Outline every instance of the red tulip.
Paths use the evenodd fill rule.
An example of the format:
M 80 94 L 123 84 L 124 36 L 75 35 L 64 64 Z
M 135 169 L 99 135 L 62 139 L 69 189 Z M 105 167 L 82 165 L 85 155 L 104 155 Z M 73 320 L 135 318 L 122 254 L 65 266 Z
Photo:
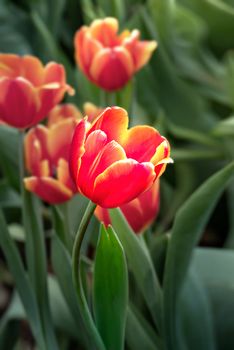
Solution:
M 66 84 L 65 71 L 62 65 L 52 62 L 48 63 L 45 67 L 42 64 L 36 57 L 30 56 L 25 56 L 21 57 L 13 54 L 0 54 L 0 88 L 1 92 L 0 97 L 0 119 L 9 125 L 21 129 L 30 127 L 36 124 L 43 119 L 54 106 L 61 101 L 66 91 L 74 93 L 70 86 Z
M 140 233 L 144 231 L 148 227 L 149 227 L 156 218 L 159 210 L 159 205 L 160 201 L 159 194 L 159 180 L 156 180 L 151 188 L 144 192 L 139 195 L 139 196 L 128 203 L 122 205 L 120 208 L 125 217 L 129 224 L 132 228 L 135 233 Z M 107 209 L 97 206 L 95 213 L 96 217 L 107 226 L 107 225 L 112 223 Z
M 31 176 L 24 179 L 25 187 L 30 191 L 35 193 L 46 202 L 53 204 L 65 202 L 71 198 L 77 190 L 70 175 L 68 161 L 71 142 L 74 131 L 78 121 L 73 117 L 68 118 L 64 117 L 52 125 L 51 121 L 49 127 L 43 125 L 39 125 L 33 128 L 26 134 L 25 141 L 25 151 L 26 167 Z
M 95 121 L 90 128 L 85 120 L 81 120 L 77 126 L 74 135 L 71 147 L 70 158 L 70 163 L 71 173 L 79 191 L 95 203 L 105 208 L 118 207 L 132 200 L 152 186 L 156 179 L 159 178 L 166 168 L 166 164 L 173 161 L 169 158 L 170 148 L 168 141 L 160 135 L 158 131 L 151 127 L 147 126 L 137 126 L 127 130 L 128 124 L 128 117 L 127 113 L 124 109 L 117 107 L 108 107 Z
M 86 76 L 93 82 L 105 90 L 110 91 L 116 90 L 122 88 L 132 77 L 132 76 L 148 62 L 157 45 L 156 41 L 140 41 L 140 32 L 137 30 L 130 31 L 126 30 L 119 35 L 117 34 L 118 30 L 118 21 L 114 18 L 108 17 L 104 19 L 94 20 L 89 27 L 85 26 L 81 27 L 76 33 L 74 40 L 75 48 L 75 56 L 77 64 Z

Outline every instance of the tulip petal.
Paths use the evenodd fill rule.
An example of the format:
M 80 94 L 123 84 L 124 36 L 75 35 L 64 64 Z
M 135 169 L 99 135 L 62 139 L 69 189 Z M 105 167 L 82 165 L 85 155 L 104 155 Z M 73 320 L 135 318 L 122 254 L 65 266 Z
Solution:
M 35 123 L 34 116 L 36 114 L 39 107 L 39 101 L 35 93 L 35 90 L 31 83 L 23 78 L 10 79 L 8 78 L 2 78 L 0 81 L 0 88 L 1 92 L 0 97 L 0 118 L 8 124 L 18 128 L 22 128 L 31 126 Z
M 92 37 L 93 37 L 100 42 L 101 42 L 104 47 L 111 47 L 116 45 L 119 43 L 117 35 L 118 29 L 118 20 L 115 18 L 111 17 L 107 17 L 103 19 L 97 19 L 93 21 L 90 27 L 90 33 Z
M 68 200 L 72 197 L 72 191 L 57 180 L 54 179 L 50 177 L 39 177 L 31 176 L 33 177 L 26 178 L 24 179 L 24 183 L 27 190 L 36 194 L 43 200 L 49 203 L 54 204 L 58 204 L 64 202 Z
M 65 103 L 55 106 L 49 113 L 47 119 L 47 127 L 49 128 L 54 124 L 59 122 L 65 119 L 72 118 L 79 120 L 82 118 L 82 115 L 80 111 L 74 104 L 70 103 Z
M 160 181 L 156 180 L 153 185 L 146 191 L 142 193 L 136 198 L 130 202 L 123 205 L 120 208 L 134 232 L 138 233 L 143 231 L 147 227 L 156 219 L 159 209 L 159 182 Z
M 47 150 L 48 130 L 45 126 L 41 125 L 38 125 L 38 126 L 30 130 L 29 131 L 26 135 L 24 141 L 25 156 L 26 166 L 27 170 L 37 176 L 41 175 L 40 174 L 40 169 L 39 165 L 42 159 L 48 159 L 49 155 Z
M 129 51 L 133 58 L 135 69 L 135 71 L 137 71 L 145 65 L 149 60 L 151 56 L 153 51 L 157 48 L 157 42 L 155 41 L 139 41 L 140 33 L 138 30 L 133 30 L 130 36 L 125 38 L 122 43 L 125 48 Z
M 103 208 L 102 207 L 98 205 L 96 208 L 94 213 L 98 220 L 103 223 L 104 223 L 106 227 L 107 226 L 112 223 L 111 222 L 110 216 L 108 210 L 109 209 Z
M 126 136 L 122 144 L 126 152 L 127 158 L 132 158 L 140 162 L 149 162 L 155 154 L 157 148 L 165 139 L 159 134 L 157 130 L 152 127 L 148 126 L 137 126 L 132 128 L 127 131 Z
M 134 72 L 134 67 L 132 58 L 128 50 L 120 46 L 110 48 L 105 48 L 101 50 L 95 55 L 91 65 L 89 71 L 91 78 L 105 90 L 110 91 L 118 89 L 124 86 L 129 80 L 132 76 Z
M 48 138 L 48 150 L 50 157 L 50 158 L 53 163 L 53 164 L 57 164 L 59 158 L 69 159 L 69 154 L 71 143 L 75 128 L 76 124 L 76 120 L 72 118 L 68 118 L 61 121 L 51 126 L 48 132 L 49 137 Z
M 104 132 L 100 130 L 96 130 L 89 135 L 85 143 L 85 152 L 82 157 L 81 161 L 81 165 L 76 182 L 79 189 L 82 193 L 88 197 L 92 196 L 94 180 L 95 180 L 93 174 L 95 170 L 101 155 L 103 148 L 106 144 L 107 140 L 107 137 Z
M 42 83 L 43 85 L 44 68 L 40 60 L 33 56 L 28 55 L 21 57 L 21 74 L 24 78 L 28 80 L 35 86 L 40 86 Z
M 17 55 L 13 54 L 0 54 L 0 76 L 2 77 L 4 76 L 10 78 L 16 78 L 16 77 L 21 75 L 21 57 Z
M 71 145 L 71 148 L 72 152 L 70 152 L 70 158 L 69 162 L 70 172 L 75 184 L 77 179 L 79 172 L 81 158 L 83 154 L 85 151 L 84 142 L 85 144 L 86 130 L 86 126 L 87 122 L 83 118 L 78 124 L 75 129 Z
M 82 193 L 88 197 L 93 195 L 93 187 L 95 180 L 99 174 L 103 173 L 107 168 L 117 161 L 124 159 L 126 159 L 126 155 L 123 149 L 117 142 L 113 141 L 106 144 L 107 137 L 102 131 L 98 130 L 93 132 L 88 138 L 86 142 L 90 143 L 89 149 L 86 148 L 85 153 L 82 158 L 82 164 L 80 168 L 79 176 L 77 181 L 80 186 Z
M 128 116 L 126 110 L 123 109 L 119 107 L 109 107 L 104 110 L 104 111 L 95 121 L 91 127 L 88 133 L 88 135 L 94 131 L 99 129 L 101 130 L 107 135 L 108 141 L 114 140 L 118 142 L 119 143 L 121 143 L 122 138 L 123 138 L 128 126 Z
M 118 161 L 113 164 L 97 177 L 95 181 L 93 197 L 92 198 L 94 202 L 100 205 L 105 208 L 111 208 L 120 206 L 123 204 L 128 202 L 138 196 L 141 192 L 145 191 L 148 187 L 152 185 L 155 178 L 155 174 L 153 165 L 147 162 L 145 163 L 139 163 L 132 159 Z
M 64 185 L 68 188 L 74 193 L 77 191 L 76 188 L 76 187 L 70 175 L 70 172 L 68 163 L 65 159 L 61 158 L 58 161 L 57 171 L 57 175 L 58 181 Z

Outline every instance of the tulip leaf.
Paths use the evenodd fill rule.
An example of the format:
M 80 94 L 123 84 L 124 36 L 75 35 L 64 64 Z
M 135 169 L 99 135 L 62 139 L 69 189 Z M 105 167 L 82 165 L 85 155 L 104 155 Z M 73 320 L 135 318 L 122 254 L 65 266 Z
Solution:
M 0 244 L 6 258 L 8 265 L 13 277 L 19 294 L 25 309 L 33 333 L 41 349 L 46 349 L 43 337 L 43 333 L 40 321 L 39 310 L 37 304 L 36 299 L 29 281 L 28 277 L 25 272 L 22 262 L 16 247 L 9 234 L 2 212 L 0 210 L 0 226 L 1 230 L 0 239 Z
M 218 349 L 227 350 L 234 348 L 233 320 L 234 308 L 234 301 L 233 297 L 234 291 L 234 285 L 232 276 L 233 274 L 234 258 L 234 254 L 233 250 L 225 250 L 209 248 L 197 248 L 195 251 L 192 262 L 192 266 L 200 277 L 207 290 L 211 303 L 217 346 Z
M 45 330 L 45 337 L 48 348 L 49 346 L 56 350 L 58 347 L 54 331 L 51 317 L 48 297 L 47 274 L 46 259 L 45 240 L 41 216 L 41 209 L 39 200 L 31 193 L 23 189 L 23 219 L 25 227 L 26 247 L 27 260 L 29 273 L 29 277 L 34 289 L 41 315 L 41 319 Z
M 0 207 L 5 208 L 12 208 L 21 207 L 22 203 L 21 204 L 21 199 L 18 193 L 14 190 L 13 190 L 5 181 L 0 183 Z
M 76 295 L 72 280 L 72 273 L 71 258 L 67 250 L 58 237 L 59 236 L 54 235 L 52 241 L 52 262 L 55 273 L 61 290 L 68 307 L 73 319 L 76 324 L 78 330 L 77 332 L 77 336 L 83 345 L 86 341 L 87 347 L 91 346 L 86 336 L 83 323 L 80 312 L 78 307 Z
M 177 341 L 176 325 L 177 299 L 187 272 L 192 254 L 193 249 L 198 242 L 209 217 L 219 197 L 227 185 L 234 172 L 234 163 L 231 163 L 211 177 L 195 191 L 191 197 L 187 200 L 177 213 L 172 230 L 171 239 L 169 243 L 164 276 L 164 316 L 167 348 L 175 350 L 180 348 L 176 347 Z
M 105 228 L 104 225 L 101 225 L 99 241 L 97 246 L 94 269 L 94 288 L 93 292 L 95 320 L 100 334 L 107 349 L 118 350 L 124 349 L 125 327 L 126 323 L 128 296 L 128 283 L 127 268 L 125 256 L 122 246 L 112 227 Z
M 211 303 L 206 289 L 199 276 L 196 272 L 194 268 L 191 268 L 186 279 L 181 291 L 181 293 L 178 299 L 178 306 L 177 323 L 178 327 L 177 332 L 182 335 L 178 341 L 177 347 L 181 349 L 197 350 L 216 350 L 215 343 L 214 326 L 211 307 Z
M 155 334 L 150 334 L 153 332 L 150 328 L 150 332 L 147 332 L 149 325 L 145 323 L 147 322 L 142 320 L 142 316 L 140 317 L 133 307 L 129 307 L 128 312 L 126 331 L 126 343 L 127 343 L 130 350 L 140 350 L 144 349 L 151 350 L 157 350 L 161 348 L 156 345 L 160 342 L 156 336 L 155 338 Z
M 159 280 L 157 275 L 154 269 L 153 263 L 150 257 L 148 250 L 142 244 L 127 222 L 121 211 L 118 209 L 111 209 L 110 214 L 113 226 L 123 246 L 128 262 L 130 268 L 134 275 L 137 284 L 143 296 L 155 323 L 160 331 L 161 326 L 162 308 L 162 292 Z

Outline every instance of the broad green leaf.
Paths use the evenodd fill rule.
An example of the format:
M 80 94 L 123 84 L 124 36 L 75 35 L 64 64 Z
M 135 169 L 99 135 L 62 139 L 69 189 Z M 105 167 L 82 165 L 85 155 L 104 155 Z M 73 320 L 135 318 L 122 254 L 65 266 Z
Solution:
M 168 349 L 176 350 L 177 339 L 176 328 L 177 299 L 187 272 L 192 254 L 193 249 L 198 242 L 203 232 L 204 227 L 219 197 L 227 185 L 228 181 L 232 178 L 234 171 L 234 163 L 231 163 L 211 177 L 197 190 L 193 194 L 184 204 L 179 210 L 176 216 L 172 230 L 170 243 L 168 249 L 164 278 L 164 316 L 167 345 Z
M 87 348 L 92 346 L 92 342 L 87 339 L 87 334 L 86 334 L 79 310 L 77 302 L 77 298 L 72 279 L 72 275 L 71 258 L 68 252 L 59 239 L 55 234 L 52 240 L 52 260 L 53 268 L 55 272 L 59 285 L 65 300 L 71 314 L 77 327 L 77 336 L 82 344 L 86 344 Z
M 185 346 L 185 349 L 194 350 L 216 350 L 215 342 L 214 325 L 211 308 L 211 303 L 207 292 L 199 276 L 194 269 L 190 269 L 188 276 L 182 288 L 178 301 L 178 309 L 177 320 L 178 328 L 177 332 L 181 335 L 181 339 L 182 343 L 178 343 L 180 350 Z
M 152 316 L 154 321 L 159 331 L 161 329 L 162 305 L 162 292 L 158 278 L 154 269 L 152 261 L 149 253 L 141 243 L 138 237 L 132 230 L 128 224 L 122 213 L 119 209 L 111 209 L 110 212 L 112 224 L 119 239 L 124 249 L 128 262 L 129 267 L 133 273 L 137 284 L 142 294 Z
M 94 285 L 93 289 L 94 313 L 97 326 L 104 343 L 107 349 L 118 350 L 124 349 L 125 330 L 126 322 L 128 298 L 128 283 L 127 268 L 125 256 L 122 246 L 112 227 L 105 228 L 104 225 L 101 225 L 99 241 L 97 247 L 94 268 Z
M 160 343 L 160 339 L 156 336 L 153 330 L 148 331 L 149 327 L 150 327 L 146 320 L 143 321 L 143 317 L 139 315 L 133 307 L 129 307 L 128 312 L 126 330 L 126 342 L 130 350 L 140 350 L 144 349 L 151 350 L 157 350 L 161 349 Z
M 41 214 L 41 208 L 39 200 L 31 193 L 23 189 L 23 219 L 26 235 L 26 249 L 28 268 L 30 280 L 32 283 L 41 315 L 41 319 L 45 330 L 45 338 L 48 347 L 52 346 L 55 350 L 58 348 L 51 317 L 48 298 L 47 275 L 45 244 L 45 238 L 43 230 Z
M 7 228 L 4 218 L 0 210 L 0 228 L 1 232 L 0 237 L 0 244 L 6 258 L 8 265 L 13 277 L 19 294 L 23 304 L 33 333 L 41 349 L 44 350 L 46 349 L 43 337 L 43 333 L 40 321 L 39 310 L 37 304 L 36 299 L 29 281 L 24 269 L 23 265 L 16 247 L 9 234 Z
M 196 248 L 192 262 L 192 266 L 200 277 L 207 290 L 207 292 L 211 301 L 212 312 L 214 321 L 217 346 L 218 349 L 227 350 L 234 348 L 233 320 L 234 308 L 234 301 L 233 297 L 234 291 L 234 284 L 232 276 L 233 275 L 234 257 L 234 252 L 230 250 L 225 250 L 209 248 Z
M 169 234 L 162 234 L 160 235 L 155 237 L 155 238 L 152 242 L 150 249 L 150 251 L 151 257 L 159 279 L 161 284 L 162 284 L 166 258 L 167 250 L 169 242 Z

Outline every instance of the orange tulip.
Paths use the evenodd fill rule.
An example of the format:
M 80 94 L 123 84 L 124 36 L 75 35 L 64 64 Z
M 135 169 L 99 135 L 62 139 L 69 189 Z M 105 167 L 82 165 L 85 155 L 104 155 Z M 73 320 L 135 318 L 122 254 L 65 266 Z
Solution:
M 117 34 L 118 30 L 118 22 L 116 18 L 106 17 L 108 18 L 94 20 L 89 27 L 84 26 L 76 32 L 74 40 L 75 48 L 75 56 L 77 64 L 86 76 L 93 82 L 105 90 L 110 91 L 116 90 L 122 88 L 132 77 L 132 76 L 148 62 L 157 45 L 156 41 L 140 41 L 140 32 L 137 30 L 130 31 L 126 30 L 119 35 Z
M 48 115 L 48 119 L 47 124 L 49 126 L 60 121 L 64 119 L 70 118 L 80 119 L 84 116 L 85 117 L 87 117 L 88 122 L 92 122 L 104 109 L 97 106 L 89 102 L 85 102 L 83 106 L 83 113 L 73 104 L 69 103 L 61 104 L 56 106 L 52 109 Z
M 160 200 L 159 195 L 159 182 L 160 181 L 156 180 L 151 188 L 146 191 L 142 193 L 136 198 L 120 207 L 121 210 L 129 224 L 132 228 L 135 233 L 140 233 L 144 231 L 148 227 L 149 227 L 156 218 L 159 210 L 159 204 Z M 107 225 L 111 224 L 111 220 L 107 209 L 97 206 L 95 213 L 96 217 L 107 226 Z
M 172 162 L 171 158 L 169 158 L 170 148 L 168 141 L 160 135 L 158 131 L 151 127 L 147 126 L 137 126 L 127 130 L 128 124 L 128 117 L 127 113 L 124 109 L 117 107 L 108 107 L 104 111 L 95 121 L 90 128 L 85 120 L 81 120 L 76 128 L 72 142 L 70 156 L 70 163 L 71 173 L 79 191 L 95 203 L 105 208 L 118 207 L 132 200 L 152 186 L 156 179 L 159 178 L 164 171 L 167 163 Z
M 61 101 L 66 91 L 72 94 L 73 92 L 70 86 L 66 84 L 65 71 L 62 65 L 52 62 L 43 67 L 42 63 L 35 57 L 31 56 L 25 56 L 21 57 L 13 54 L 0 54 L 0 88 L 1 92 L 0 97 L 0 119 L 9 125 L 21 129 L 30 127 L 36 124 L 43 119 L 54 106 Z
M 26 167 L 31 176 L 24 179 L 25 186 L 28 190 L 37 194 L 40 198 L 49 203 L 53 204 L 65 202 L 71 198 L 77 190 L 70 175 L 68 161 L 71 142 L 74 131 L 78 121 L 74 116 L 69 118 L 64 117 L 53 123 L 50 121 L 49 126 L 39 125 L 33 128 L 26 134 L 25 141 L 25 153 Z M 56 120 L 54 113 L 52 117 Z

